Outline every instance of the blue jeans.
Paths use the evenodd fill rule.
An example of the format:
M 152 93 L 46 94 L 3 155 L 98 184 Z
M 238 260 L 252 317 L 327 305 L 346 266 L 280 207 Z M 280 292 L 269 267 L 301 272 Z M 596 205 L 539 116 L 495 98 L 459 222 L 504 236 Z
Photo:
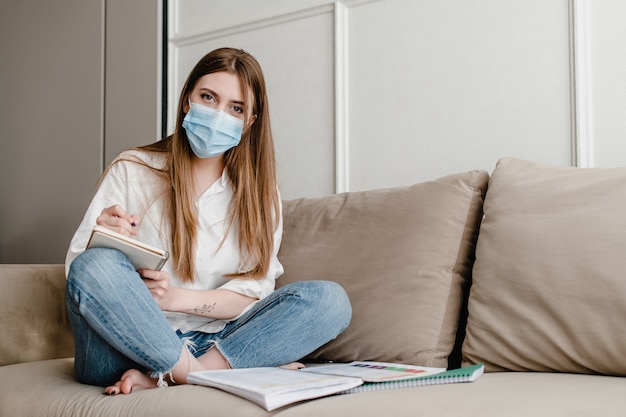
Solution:
M 75 369 L 78 380 L 84 383 L 104 386 L 114 384 L 127 369 L 137 369 L 143 372 L 151 372 L 154 377 L 169 372 L 178 362 L 185 343 L 197 358 L 214 346 L 219 350 L 233 368 L 277 366 L 299 360 L 344 331 L 351 319 L 351 308 L 347 295 L 341 286 L 331 281 L 305 281 L 292 283 L 280 288 L 253 306 L 249 311 L 217 333 L 189 332 L 184 334 L 172 328 L 145 285 L 125 255 L 114 249 L 94 248 L 86 251 L 72 262 L 68 276 L 66 299 L 75 341 Z

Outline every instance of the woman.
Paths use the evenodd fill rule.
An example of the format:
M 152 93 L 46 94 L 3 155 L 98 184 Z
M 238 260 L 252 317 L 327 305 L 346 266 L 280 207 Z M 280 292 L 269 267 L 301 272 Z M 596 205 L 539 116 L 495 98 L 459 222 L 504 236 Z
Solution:
M 284 271 L 277 258 L 282 232 L 282 213 L 276 182 L 274 155 L 264 77 L 256 60 L 244 51 L 224 47 L 205 55 L 192 70 L 180 95 L 175 134 L 155 144 L 122 152 L 103 175 L 95 195 L 71 243 L 66 260 L 68 281 L 66 298 L 75 339 L 77 378 L 83 383 L 105 386 L 105 393 L 111 395 L 175 383 L 185 383 L 188 373 L 195 370 L 272 366 L 302 367 L 298 360 L 341 333 L 349 324 L 351 308 L 343 288 L 328 281 L 308 281 L 290 284 L 274 291 L 275 281 Z M 119 250 L 99 248 L 85 250 L 91 230 L 95 223 L 169 251 L 171 255 L 163 270 L 136 270 Z

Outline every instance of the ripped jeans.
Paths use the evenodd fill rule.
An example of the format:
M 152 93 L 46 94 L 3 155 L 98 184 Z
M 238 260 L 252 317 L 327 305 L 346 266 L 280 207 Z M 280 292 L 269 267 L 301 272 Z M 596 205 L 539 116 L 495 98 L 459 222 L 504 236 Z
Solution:
M 256 303 L 251 309 L 217 333 L 190 332 L 184 334 L 172 328 L 145 285 L 124 254 L 114 249 L 93 248 L 86 251 L 72 262 L 68 276 L 66 299 L 75 341 L 75 370 L 77 378 L 82 383 L 105 386 L 115 383 L 127 369 L 137 369 L 156 377 L 171 371 L 180 359 L 183 346 L 194 345 L 188 349 L 197 357 L 213 347 L 217 348 L 233 368 L 268 366 L 278 366 L 299 360 L 344 331 L 351 319 L 351 307 L 347 296 L 341 285 L 328 281 L 305 281 L 292 283 L 278 289 L 264 299 Z

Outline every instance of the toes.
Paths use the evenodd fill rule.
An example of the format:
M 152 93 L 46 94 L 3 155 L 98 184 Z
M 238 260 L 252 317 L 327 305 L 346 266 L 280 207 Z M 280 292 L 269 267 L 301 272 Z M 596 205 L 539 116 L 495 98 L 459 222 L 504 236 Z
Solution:
M 129 394 L 134 391 L 132 389 L 138 390 L 157 387 L 155 380 L 137 370 L 132 369 L 125 372 L 117 383 L 104 389 L 104 394 L 108 395 Z
M 305 365 L 299 362 L 294 362 L 287 364 L 278 367 L 281 368 L 292 370 L 296 370 L 300 369 L 305 368 Z
M 106 395 L 116 395 L 120 393 L 120 382 L 117 382 L 115 385 L 111 386 L 105 388 L 104 393 Z

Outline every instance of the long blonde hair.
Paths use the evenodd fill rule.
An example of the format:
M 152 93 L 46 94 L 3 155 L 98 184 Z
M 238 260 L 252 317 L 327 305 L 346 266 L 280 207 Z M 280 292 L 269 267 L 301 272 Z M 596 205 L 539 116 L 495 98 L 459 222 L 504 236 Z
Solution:
M 165 193 L 167 217 L 171 226 L 171 256 L 175 272 L 186 282 L 193 282 L 195 278 L 194 256 L 196 245 L 198 218 L 196 210 L 194 184 L 191 163 L 193 152 L 188 142 L 185 130 L 182 125 L 190 95 L 199 79 L 206 74 L 223 71 L 234 73 L 239 77 L 243 90 L 244 102 L 252 104 L 251 114 L 257 116 L 253 124 L 245 128 L 239 145 L 224 153 L 225 169 L 232 184 L 234 195 L 230 210 L 230 227 L 236 224 L 244 271 L 229 273 L 228 278 L 261 278 L 267 274 L 274 249 L 274 236 L 279 220 L 280 213 L 276 179 L 275 158 L 265 83 L 262 71 L 256 59 L 242 49 L 222 48 L 208 53 L 198 62 L 189 75 L 180 96 L 174 134 L 161 141 L 139 148 L 146 151 L 167 153 L 166 166 L 160 173 L 166 183 Z

